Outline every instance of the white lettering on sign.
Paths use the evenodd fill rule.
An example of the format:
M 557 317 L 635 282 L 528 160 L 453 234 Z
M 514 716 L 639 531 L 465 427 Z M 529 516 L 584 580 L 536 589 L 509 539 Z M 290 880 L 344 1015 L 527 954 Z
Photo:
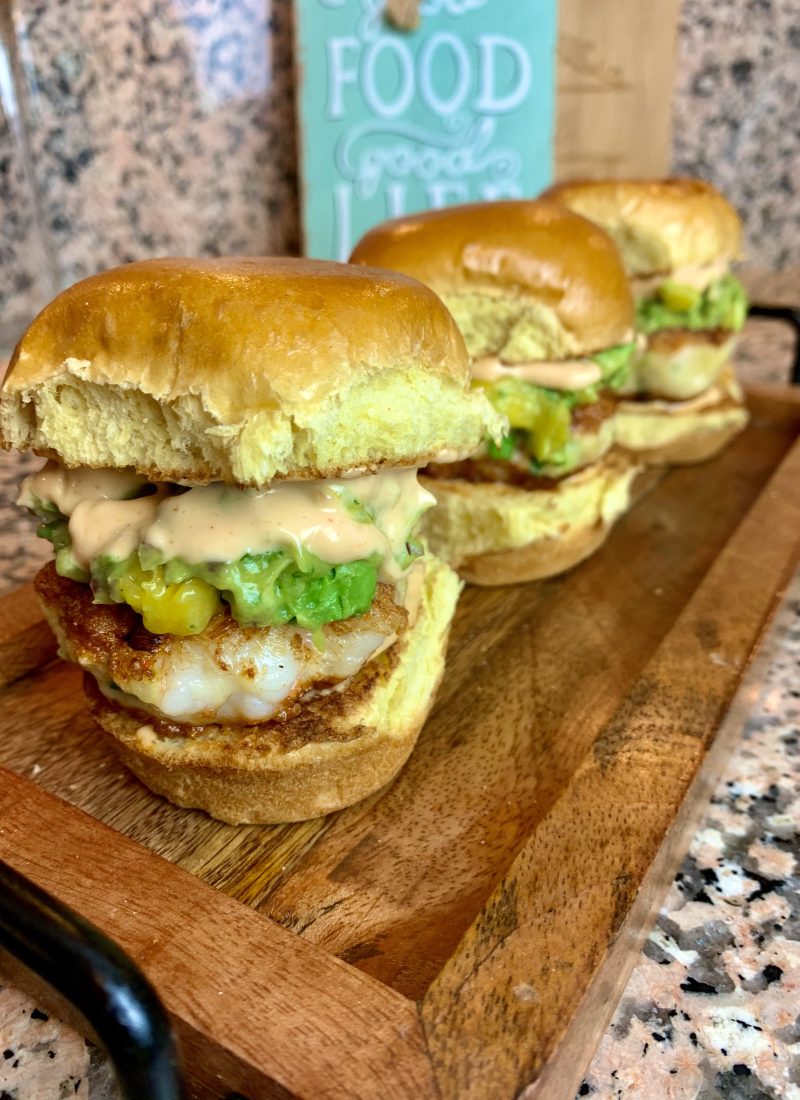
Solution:
M 532 71 L 529 55 L 515 40 L 499 34 L 477 35 L 473 46 L 477 61 L 473 67 L 467 45 L 454 34 L 441 32 L 426 40 L 415 58 L 410 47 L 405 41 L 386 35 L 377 37 L 366 45 L 354 36 L 333 37 L 327 42 L 328 65 L 328 85 L 327 108 L 329 118 L 339 119 L 345 116 L 344 91 L 346 87 L 357 88 L 370 110 L 380 118 L 394 118 L 406 111 L 416 92 L 425 107 L 437 116 L 451 115 L 467 105 L 476 113 L 494 115 L 511 113 L 521 105 L 532 90 Z M 434 76 L 446 55 L 452 60 L 456 73 L 453 89 L 445 96 L 434 85 Z M 515 68 L 514 79 L 510 88 L 498 93 L 498 55 L 506 53 Z M 398 86 L 391 100 L 379 86 L 379 75 L 385 80 L 387 71 L 395 73 Z M 477 85 L 474 102 L 466 103 L 473 83 Z
M 429 16 L 445 13 L 454 16 L 461 16 L 472 10 L 477 10 L 486 6 L 489 0 L 423 0 L 420 10 L 422 15 Z
M 451 33 L 440 33 L 434 35 L 423 44 L 419 57 L 420 69 L 419 73 L 420 93 L 427 106 L 436 113 L 444 116 L 451 115 L 461 109 L 469 93 L 471 78 L 471 67 L 468 51 L 461 39 Z M 453 90 L 448 97 L 440 96 L 434 87 L 433 78 L 437 56 L 444 47 L 449 51 L 454 61 L 457 76 Z
M 406 213 L 406 205 L 407 185 L 404 183 L 393 182 L 388 184 L 386 189 L 387 209 L 388 216 L 392 218 L 401 216 Z
M 327 113 L 329 119 L 341 119 L 345 114 L 343 91 L 345 85 L 357 85 L 358 69 L 348 66 L 346 51 L 358 50 L 360 46 L 359 40 L 351 35 L 342 37 L 333 37 L 327 42 L 328 64 L 328 80 Z
M 533 89 L 532 42 L 526 48 L 501 21 L 500 12 L 492 27 L 490 0 L 421 0 L 422 30 L 404 35 L 388 29 L 384 19 L 385 0 L 318 0 L 324 10 L 353 10 L 352 26 L 339 18 L 337 32 L 325 41 L 326 74 L 318 74 L 324 91 L 326 120 L 339 124 L 333 155 L 338 178 L 332 189 L 333 236 L 338 259 L 347 259 L 364 220 L 365 203 L 369 203 L 372 223 L 426 206 L 436 207 L 478 199 L 521 197 L 522 155 L 503 134 L 514 133 L 514 125 L 500 120 L 525 108 Z M 484 14 L 464 21 L 465 31 L 434 25 L 434 17 L 451 20 L 470 15 L 483 8 Z
M 386 179 L 415 178 L 426 183 L 442 176 L 446 179 L 463 181 L 466 176 L 487 175 L 489 183 L 508 186 L 520 175 L 520 154 L 511 148 L 491 147 L 496 123 L 493 119 L 481 119 L 464 129 L 468 121 L 462 118 L 454 121 L 449 132 L 439 132 L 400 122 L 392 124 L 364 123 L 353 128 L 336 150 L 336 167 L 342 177 L 353 182 L 358 199 L 371 199 Z
M 367 106 L 378 116 L 385 119 L 394 118 L 403 113 L 410 105 L 415 93 L 414 64 L 411 53 L 407 46 L 396 38 L 388 37 L 380 37 L 370 44 L 365 53 L 361 87 Z M 379 91 L 376 77 L 379 63 L 387 65 L 387 55 L 394 55 L 399 82 L 399 89 L 393 101 L 387 101 Z
M 458 182 L 438 181 L 428 185 L 426 191 L 431 207 L 440 208 L 448 205 L 466 202 L 470 196 L 466 182 Z
M 480 94 L 475 106 L 478 111 L 495 114 L 508 113 L 520 106 L 531 90 L 531 69 L 530 58 L 523 48 L 515 41 L 502 35 L 491 34 L 477 36 L 477 43 L 480 53 L 479 73 L 480 77 Z M 505 50 L 516 62 L 516 83 L 512 89 L 500 97 L 496 91 L 496 55 L 498 50 Z
M 352 246 L 351 210 L 352 200 L 352 187 L 346 183 L 337 183 L 334 189 L 335 221 L 336 231 L 336 254 L 344 260 L 348 259 Z

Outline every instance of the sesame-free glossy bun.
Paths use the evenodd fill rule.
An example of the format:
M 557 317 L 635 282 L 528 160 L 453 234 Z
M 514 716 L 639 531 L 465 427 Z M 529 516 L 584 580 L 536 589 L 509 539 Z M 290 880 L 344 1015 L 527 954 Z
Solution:
M 0 395 L 1 443 L 55 457 L 69 466 L 132 467 L 156 480 L 222 481 L 259 486 L 277 477 L 330 477 L 354 468 L 421 465 L 442 451 L 467 454 L 501 423 L 482 394 L 470 393 L 467 354 L 454 322 L 427 287 L 397 274 L 331 263 L 282 258 L 169 259 L 133 263 L 86 279 L 59 295 L 32 323 L 16 349 Z
M 742 227 L 738 213 L 715 187 L 699 179 L 675 178 L 659 180 L 579 180 L 560 183 L 545 191 L 542 198 L 557 202 L 598 224 L 611 235 L 619 247 L 629 274 L 636 276 L 669 273 L 675 268 L 731 261 L 740 255 Z
M 561 358 L 592 353 L 631 339 L 633 308 L 627 278 L 615 245 L 602 230 L 553 202 L 519 200 L 450 207 L 385 222 L 367 233 L 352 252 L 352 264 L 376 264 L 411 276 L 434 288 L 454 314 L 472 356 L 496 354 L 508 362 Z

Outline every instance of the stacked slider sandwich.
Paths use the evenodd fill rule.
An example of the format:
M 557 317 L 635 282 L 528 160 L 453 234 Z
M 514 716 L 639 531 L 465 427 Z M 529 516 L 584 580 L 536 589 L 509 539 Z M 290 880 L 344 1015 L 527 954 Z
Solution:
M 414 276 L 432 287 L 448 306 L 464 336 L 472 362 L 474 383 L 509 420 L 510 431 L 498 446 L 490 441 L 470 460 L 430 464 L 425 483 L 439 503 L 424 523 L 432 546 L 474 584 L 500 584 L 546 577 L 572 567 L 600 545 L 613 522 L 627 508 L 637 466 L 613 450 L 613 415 L 621 388 L 626 385 L 634 346 L 633 305 L 625 271 L 612 240 L 588 221 L 550 202 L 512 201 L 446 208 L 388 222 L 370 231 L 355 248 L 350 262 L 379 265 Z
M 736 335 L 746 319 L 747 305 L 744 289 L 730 271 L 731 262 L 740 254 L 741 228 L 739 216 L 719 192 L 707 183 L 691 179 L 666 180 L 584 181 L 561 183 L 544 195 L 601 225 L 617 242 L 632 282 L 641 347 L 635 369 L 635 399 L 621 404 L 617 415 L 617 442 L 649 463 L 684 463 L 705 460 L 725 445 L 748 422 L 743 397 L 730 363 Z
M 429 289 L 401 276 L 340 265 L 290 260 L 171 260 L 136 263 L 86 280 L 62 294 L 36 318 L 16 349 L 0 395 L 3 444 L 43 454 L 49 462 L 23 486 L 21 502 L 36 513 L 56 555 L 37 577 L 37 592 L 66 657 L 82 665 L 91 712 L 134 772 L 156 792 L 230 822 L 276 822 L 320 815 L 360 799 L 391 780 L 411 751 L 443 670 L 447 633 L 460 587 L 455 573 L 425 551 L 414 531 L 433 498 L 417 483 L 416 468 L 440 456 L 465 456 L 488 434 L 502 435 L 503 423 L 482 395 L 470 392 L 467 354 L 451 317 Z

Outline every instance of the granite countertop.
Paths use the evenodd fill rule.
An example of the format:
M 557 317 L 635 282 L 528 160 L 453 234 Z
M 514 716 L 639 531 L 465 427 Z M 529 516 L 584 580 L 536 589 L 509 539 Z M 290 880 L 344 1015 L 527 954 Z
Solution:
M 763 682 L 750 687 L 749 720 L 715 790 L 695 836 L 578 1094 L 601 1100 L 741 1100 L 800 1099 L 800 673 L 800 573 L 790 586 L 767 643 L 771 657 Z M 113 1075 L 104 1056 L 66 1025 L 50 1017 L 0 976 L 0 1100 L 53 1100 L 68 1096 L 84 1100 L 118 1100 Z M 0 458 L 0 591 L 24 582 L 48 556 L 48 546 L 32 538 L 33 521 L 12 506 L 19 477 L 38 465 L 38 460 L 3 454 Z M 746 381 L 786 381 L 793 344 L 788 329 L 762 322 L 750 322 L 738 353 L 740 376 Z M 777 274 L 751 273 L 747 279 L 754 297 L 764 302 L 800 302 L 800 268 Z

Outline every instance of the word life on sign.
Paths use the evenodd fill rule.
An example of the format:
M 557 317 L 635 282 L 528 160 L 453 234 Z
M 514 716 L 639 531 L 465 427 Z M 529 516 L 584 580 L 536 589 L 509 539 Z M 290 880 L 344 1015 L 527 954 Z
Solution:
M 384 17 L 385 0 L 295 0 L 299 136 L 302 179 L 302 218 L 306 256 L 345 260 L 364 231 L 387 218 L 456 203 L 535 195 L 552 180 L 556 0 L 421 0 L 419 28 L 410 33 L 392 27 Z

